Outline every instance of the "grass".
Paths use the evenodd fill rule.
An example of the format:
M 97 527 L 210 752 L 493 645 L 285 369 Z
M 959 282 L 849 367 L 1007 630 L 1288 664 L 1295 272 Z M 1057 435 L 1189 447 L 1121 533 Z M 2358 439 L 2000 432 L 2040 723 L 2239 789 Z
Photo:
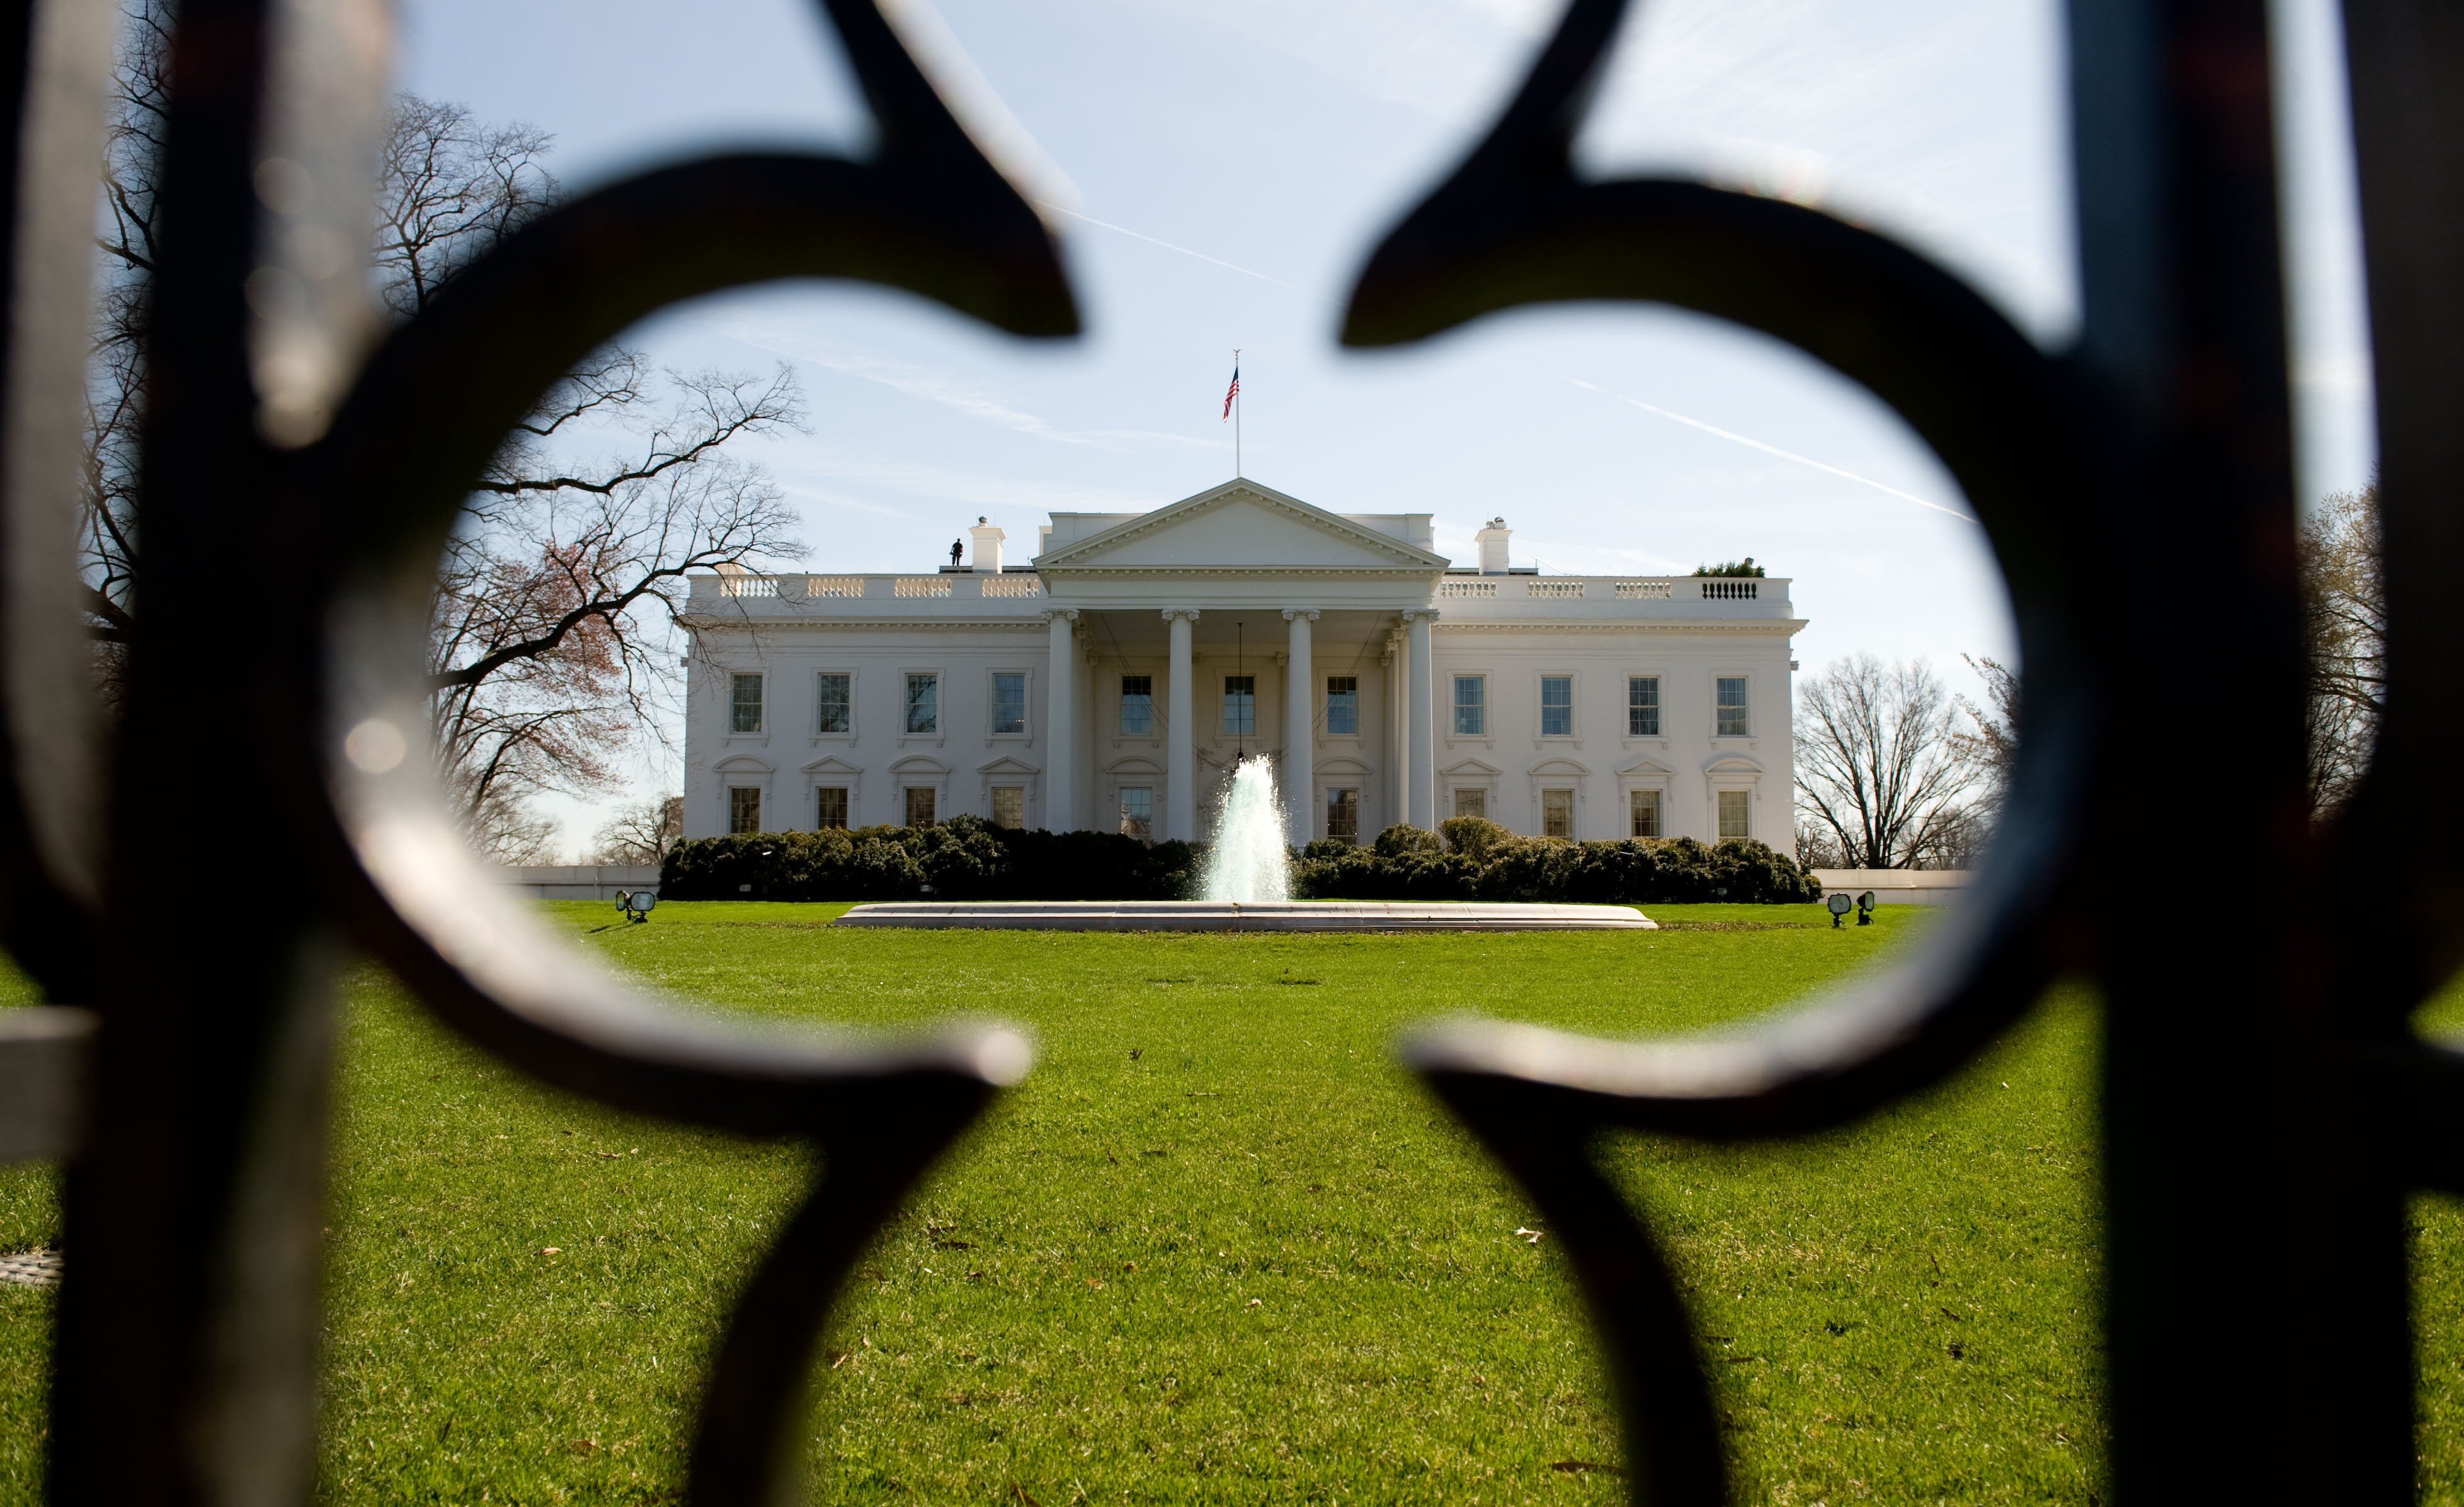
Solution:
M 1658 907 L 1660 933 L 1489 937 L 1046 936 L 825 930 L 832 906 L 675 905 L 646 927 L 610 927 L 599 906 L 549 907 L 584 943 L 676 990 L 736 1011 L 894 1025 L 962 1011 L 1003 1015 L 1034 1030 L 1043 1059 L 885 1235 L 830 1326 L 811 1430 L 819 1501 L 1616 1501 L 1614 1421 L 1558 1253 L 1513 1234 L 1534 1216 L 1391 1061 L 1393 1033 L 1434 1013 L 1468 1008 L 1604 1033 L 1682 1032 L 1787 1002 L 1921 932 L 1924 913 L 1885 908 L 1880 927 L 1833 933 L 1812 907 Z M 808 1176 L 797 1154 L 618 1117 L 535 1087 L 445 1035 L 372 971 L 349 989 L 329 1284 L 323 1495 L 330 1502 L 659 1502 L 674 1487 L 700 1366 L 738 1277 Z M 1668 1242 L 1704 1334 L 1744 1501 L 2095 1502 L 2101 1493 L 2091 1005 L 2066 993 L 1949 1085 L 1842 1134 L 1787 1147 L 1723 1149 L 1635 1138 L 1618 1146 L 1618 1170 Z M 2422 1499 L 2464 1503 L 2464 1327 L 2440 1321 L 2464 1303 L 2464 1215 L 2450 1199 L 2418 1202 Z M 0 1507 L 37 1500 L 49 1294 L 0 1285 Z M 0 1252 L 57 1239 L 52 1175 L 0 1168 Z M 2463 989 L 2424 1013 L 2426 1028 L 2464 1027 Z M 0 972 L 0 1005 L 29 1002 L 27 986 Z

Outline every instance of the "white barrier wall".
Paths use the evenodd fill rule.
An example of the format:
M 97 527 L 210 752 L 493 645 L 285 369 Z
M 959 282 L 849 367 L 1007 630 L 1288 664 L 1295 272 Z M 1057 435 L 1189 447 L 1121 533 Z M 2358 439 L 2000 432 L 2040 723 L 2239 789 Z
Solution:
M 1827 895 L 1837 890 L 1856 895 L 1871 890 L 1878 904 L 1906 904 L 1928 905 L 1945 903 L 1969 883 L 1970 870 L 1843 869 L 1817 868 L 1811 871 Z
M 661 873 L 658 865 L 544 865 L 497 869 L 502 883 L 520 889 L 533 899 L 570 899 L 613 901 L 619 890 L 656 889 Z

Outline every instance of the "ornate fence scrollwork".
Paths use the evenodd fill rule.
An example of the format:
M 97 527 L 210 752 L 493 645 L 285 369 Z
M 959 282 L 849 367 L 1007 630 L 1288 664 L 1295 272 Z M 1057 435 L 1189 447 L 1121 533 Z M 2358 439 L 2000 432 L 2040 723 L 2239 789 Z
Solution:
M 2099 982 L 2109 1006 L 2103 1097 L 2116 1489 L 2143 1500 L 2398 1500 L 2411 1493 L 2411 1385 L 2400 1204 L 2406 1187 L 2453 1188 L 2463 1056 L 2411 1037 L 2402 1021 L 2458 963 L 2457 877 L 2430 766 L 2464 728 L 2464 657 L 2432 592 L 2464 563 L 2464 441 L 2449 416 L 2464 394 L 2464 306 L 2453 273 L 2464 245 L 2464 23 L 2435 6 L 2356 0 L 2349 12 L 2380 384 L 2390 603 L 2390 711 L 2375 772 L 2347 819 L 2314 837 L 2300 765 L 2302 679 L 2265 6 L 2254 0 L 2074 0 L 2069 16 L 2085 318 L 2071 352 L 2043 355 L 1961 280 L 1884 237 L 1813 210 L 1684 181 L 1578 181 L 1570 146 L 1628 0 L 1575 0 L 1490 136 L 1376 248 L 1352 295 L 1345 341 L 1396 345 L 1520 304 L 1574 298 L 1659 300 L 1732 320 L 1789 341 L 1875 392 L 1934 448 L 1976 507 L 2011 589 L 2026 671 L 2018 768 L 1993 847 L 1967 902 L 1909 964 L 1737 1037 L 1615 1043 L 1483 1020 L 1440 1024 L 1410 1040 L 1405 1056 L 1553 1219 L 1604 1333 L 1641 1502 L 1715 1503 L 1727 1491 L 1710 1390 L 1677 1293 L 1653 1241 L 1598 1173 L 1599 1140 L 1617 1128 L 1729 1141 L 1798 1135 L 1863 1115 L 1957 1069 L 2065 971 Z M 2232 754 L 2164 795 L 2221 885 L 2147 884 L 2128 855 L 2160 841 L 2141 702 L 2151 677 L 2188 686 L 2162 732 L 2231 741 Z M 2101 582 L 2130 552 L 2198 562 L 2214 585 L 2192 601 L 2118 603 Z M 2397 924 L 2254 915 L 2262 896 L 2299 906 L 2398 873 Z
M 540 391 L 626 326 L 680 299 L 781 277 L 840 278 L 908 290 L 1021 336 L 1074 335 L 1078 315 L 1051 234 L 953 117 L 870 0 L 825 6 L 875 118 L 879 148 L 869 162 L 790 154 L 721 156 L 646 172 L 563 205 L 510 235 L 364 356 L 365 284 L 316 285 L 286 261 L 288 216 L 363 227 L 371 205 L 357 146 L 383 121 L 388 16 L 368 0 L 186 0 L 173 42 L 171 123 L 163 168 L 165 262 L 154 275 L 135 637 L 120 756 L 107 796 L 108 857 L 44 843 L 49 705 L 8 694 L 5 940 L 56 996 L 96 1003 L 91 1097 L 68 1176 L 50 1491 L 58 1501 L 304 1500 L 310 1495 L 333 970 L 348 944 L 377 954 L 457 1031 L 545 1081 L 630 1111 L 812 1146 L 818 1181 L 739 1298 L 706 1386 L 686 1486 L 696 1502 L 767 1504 L 797 1490 L 803 1385 L 824 1314 L 852 1261 L 932 1162 L 1028 1060 L 1023 1040 L 989 1025 L 890 1043 L 729 1026 L 636 992 L 553 939 L 485 877 L 453 829 L 416 748 L 426 724 L 422 646 L 438 548 L 487 460 Z M 82 675 L 67 526 L 73 525 L 75 417 L 49 434 L 18 419 L 39 398 L 82 391 L 81 299 L 63 320 L 17 328 L 9 365 L 7 687 L 62 662 Z M 12 91 L 20 248 L 72 258 L 83 286 L 112 7 L 82 0 L 18 6 Z M 244 828 L 215 895 L 174 904 L 154 871 L 153 836 L 193 821 L 202 791 Z M 21 256 L 11 282 L 21 315 L 33 276 Z M 73 47 L 33 44 L 99 16 Z M 19 600 L 29 578 L 51 592 L 33 612 Z
M 1737 1037 L 1639 1044 L 1471 1020 L 1421 1032 L 1406 1057 L 1546 1211 L 1602 1324 L 1641 1501 L 1715 1503 L 1728 1491 L 1713 1401 L 1672 1274 L 1596 1165 L 1603 1137 L 1624 1129 L 1725 1141 L 1800 1135 L 1859 1118 L 1957 1070 L 2067 971 L 2093 978 L 2108 1005 L 2103 1097 L 2115 1487 L 2144 1500 L 2397 1500 L 2411 1492 L 2411 1369 L 2401 1202 L 2411 1189 L 2464 1190 L 2464 1055 L 2411 1036 L 2409 1014 L 2464 960 L 2457 808 L 2442 778 L 2464 722 L 2464 623 L 2447 607 L 2464 541 L 2464 19 L 2421 0 L 2346 3 L 2379 394 L 2392 690 L 2376 763 L 2344 819 L 2314 833 L 2302 786 L 2290 448 L 2264 0 L 2071 0 L 2070 43 L 2085 314 L 2073 349 L 2043 353 L 1957 276 L 1884 236 L 1807 208 L 1683 181 L 1580 181 L 1570 147 L 1628 0 L 1575 0 L 1495 128 L 1372 255 L 1346 312 L 1346 342 L 1397 345 L 1540 300 L 1654 299 L 1735 321 L 1797 346 L 1875 392 L 1935 448 L 1974 505 L 2011 587 L 2027 674 L 2019 765 L 1996 843 L 1968 901 L 1901 967 Z M 738 154 L 649 171 L 565 205 L 510 237 L 368 352 L 363 293 L 288 261 L 282 215 L 351 226 L 367 202 L 351 148 L 379 122 L 389 22 L 375 0 L 186 0 L 180 10 L 150 342 L 137 635 L 117 747 L 77 711 L 85 668 L 72 558 L 85 279 L 112 8 L 96 0 L 22 0 L 0 13 L 0 277 L 11 313 L 0 408 L 0 943 L 62 1002 L 0 1028 L 0 1158 L 70 1151 L 50 1489 L 58 1502 L 300 1501 L 310 1496 L 333 972 L 349 945 L 374 952 L 467 1037 L 548 1082 L 625 1109 L 812 1146 L 819 1178 L 744 1289 L 708 1381 L 686 1489 L 697 1503 L 767 1503 L 790 1489 L 812 1340 L 855 1255 L 931 1163 L 1027 1060 L 1022 1040 L 989 1026 L 895 1044 L 751 1032 L 677 1012 L 589 969 L 479 878 L 409 749 L 425 717 L 419 651 L 437 549 L 473 477 L 538 392 L 627 324 L 684 298 L 786 276 L 855 279 L 908 290 L 1023 337 L 1074 334 L 1077 313 L 1050 233 L 947 110 L 872 0 L 825 0 L 880 129 L 871 160 Z M 151 843 L 214 811 L 232 828 L 216 906 L 164 896 Z M 2184 730 L 2233 748 L 2151 806 L 2149 739 Z M 2202 591 L 2114 601 L 2122 551 L 2200 562 Z M 2245 885 L 2313 900 L 2362 874 L 2382 905 L 2254 922 Z M 2150 835 L 2196 843 L 2211 883 L 2144 878 Z M 2145 725 L 2147 675 L 2167 675 L 2169 729 Z M 299 191 L 260 198 L 270 164 Z

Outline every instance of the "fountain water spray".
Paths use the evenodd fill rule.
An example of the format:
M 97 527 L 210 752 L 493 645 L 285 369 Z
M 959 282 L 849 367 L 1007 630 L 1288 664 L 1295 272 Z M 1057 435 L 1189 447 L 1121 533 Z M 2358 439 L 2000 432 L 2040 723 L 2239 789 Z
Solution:
M 1285 841 L 1286 822 L 1271 761 L 1263 755 L 1240 760 L 1222 806 L 1220 823 L 1202 883 L 1203 900 L 1245 904 L 1286 902 L 1289 895 L 1289 880 Z

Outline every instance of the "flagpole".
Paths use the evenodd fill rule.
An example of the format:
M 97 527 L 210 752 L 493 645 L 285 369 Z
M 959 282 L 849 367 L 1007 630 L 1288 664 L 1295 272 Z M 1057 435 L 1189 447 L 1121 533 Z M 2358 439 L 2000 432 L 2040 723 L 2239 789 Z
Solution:
M 1236 390 L 1234 397 L 1234 419 L 1236 430 L 1236 478 L 1243 474 L 1242 458 L 1242 395 Z M 1235 371 L 1238 375 L 1241 348 L 1235 348 Z

